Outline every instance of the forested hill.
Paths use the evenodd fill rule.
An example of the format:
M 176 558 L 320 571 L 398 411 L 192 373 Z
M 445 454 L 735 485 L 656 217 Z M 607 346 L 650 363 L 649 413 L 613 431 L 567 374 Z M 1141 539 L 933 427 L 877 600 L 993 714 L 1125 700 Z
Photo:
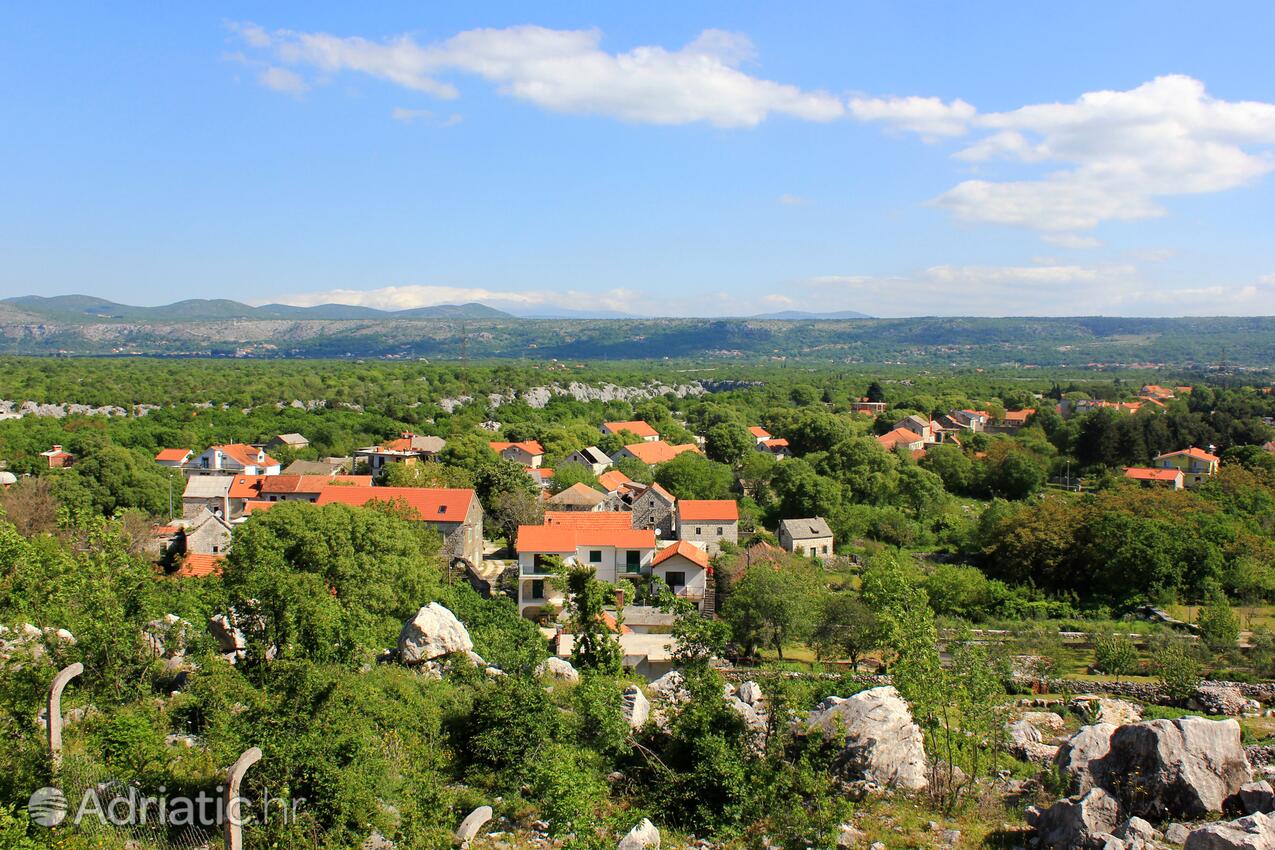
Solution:
M 468 317 L 278 318 L 137 319 L 97 315 L 88 320 L 52 314 L 37 315 L 10 301 L 0 311 L 0 353 L 33 354 L 283 357 L 502 358 L 629 360 L 684 358 L 729 361 L 781 358 L 872 364 L 891 363 L 924 366 L 1043 366 L 1130 365 L 1266 367 L 1275 362 L 1275 318 L 934 318 L 811 320 L 731 319 L 586 319 L 564 320 Z

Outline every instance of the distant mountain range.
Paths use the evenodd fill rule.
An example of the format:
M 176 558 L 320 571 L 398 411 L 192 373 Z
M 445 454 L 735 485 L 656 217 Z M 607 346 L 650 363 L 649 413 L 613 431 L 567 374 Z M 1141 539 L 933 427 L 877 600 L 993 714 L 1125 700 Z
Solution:
M 756 320 L 781 320 L 785 321 L 867 319 L 874 318 L 866 314 L 854 311 L 842 311 L 818 313 L 792 310 L 755 315 L 748 318 Z
M 512 314 L 481 304 L 439 305 L 396 311 L 388 311 L 354 305 L 328 304 L 306 307 L 278 304 L 269 304 L 256 307 L 227 299 L 191 299 L 154 307 L 130 306 L 91 296 L 73 295 L 47 297 L 30 295 L 5 299 L 0 302 L 22 313 L 62 321 L 150 322 L 248 320 L 346 320 L 436 318 L 459 319 L 515 319 Z

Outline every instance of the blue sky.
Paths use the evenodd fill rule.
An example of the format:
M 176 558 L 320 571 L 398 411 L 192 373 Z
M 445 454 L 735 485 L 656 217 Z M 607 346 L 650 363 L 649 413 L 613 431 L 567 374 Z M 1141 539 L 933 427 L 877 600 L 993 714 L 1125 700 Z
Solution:
M 875 315 L 1189 315 L 1275 314 L 1275 64 L 1270 61 L 1271 4 L 1075 3 L 1044 9 L 1038 4 L 722 4 L 686 4 L 314 4 L 24 4 L 0 12 L 0 295 L 85 293 L 143 305 L 201 296 L 308 304 L 336 301 L 390 308 L 478 300 L 526 312 L 572 309 L 654 315 L 743 315 L 774 310 L 857 310 Z

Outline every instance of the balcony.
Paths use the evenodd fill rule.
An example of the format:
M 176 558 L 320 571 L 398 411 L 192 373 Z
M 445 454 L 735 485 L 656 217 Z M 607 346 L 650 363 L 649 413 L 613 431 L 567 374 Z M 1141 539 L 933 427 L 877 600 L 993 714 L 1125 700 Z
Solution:
M 674 590 L 674 595 L 678 598 L 693 602 L 698 602 L 702 601 L 705 595 L 705 590 L 702 588 L 695 588 L 684 586 Z

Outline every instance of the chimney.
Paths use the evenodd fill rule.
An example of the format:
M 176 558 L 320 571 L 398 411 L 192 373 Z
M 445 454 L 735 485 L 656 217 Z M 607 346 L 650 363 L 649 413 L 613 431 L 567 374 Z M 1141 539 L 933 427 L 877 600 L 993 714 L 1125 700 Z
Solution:
M 58 452 L 62 451 L 62 444 L 55 444 L 51 447 L 53 452 Z
M 625 591 L 621 588 L 616 588 L 614 592 L 616 610 L 619 612 L 623 610 L 625 606 Z

